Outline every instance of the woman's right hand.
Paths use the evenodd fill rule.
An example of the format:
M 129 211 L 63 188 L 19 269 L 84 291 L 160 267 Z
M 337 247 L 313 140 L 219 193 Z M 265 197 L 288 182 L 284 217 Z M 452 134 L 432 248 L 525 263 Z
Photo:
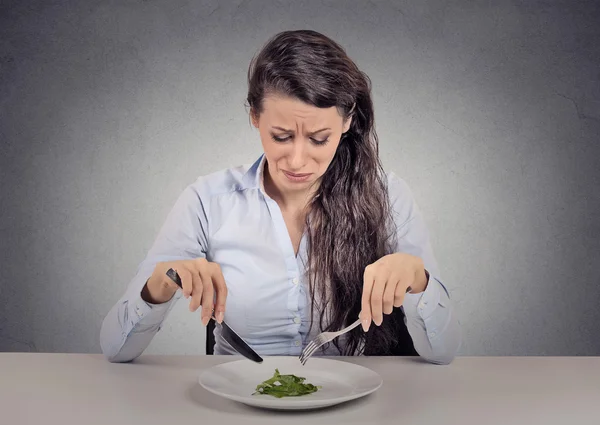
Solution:
M 155 304 L 159 304 L 169 301 L 180 287 L 165 273 L 172 267 L 181 278 L 183 295 L 186 299 L 190 298 L 189 310 L 195 312 L 201 305 L 202 309 L 202 322 L 206 327 L 213 313 L 218 323 L 222 322 L 224 316 L 227 293 L 227 288 L 219 264 L 207 261 L 204 257 L 191 260 L 184 260 L 158 263 L 142 292 L 142 297 L 145 301 Z

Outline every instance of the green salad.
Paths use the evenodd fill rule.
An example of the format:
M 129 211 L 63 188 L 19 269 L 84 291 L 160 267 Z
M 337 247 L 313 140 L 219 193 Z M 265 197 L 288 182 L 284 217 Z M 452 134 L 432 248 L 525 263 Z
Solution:
M 269 379 L 257 385 L 256 390 L 252 395 L 257 395 L 264 394 L 273 396 L 278 398 L 300 396 L 310 394 L 322 388 L 320 386 L 316 386 L 309 383 L 304 383 L 305 378 L 296 376 L 291 374 L 287 375 L 280 374 L 279 370 L 275 369 L 274 375 Z

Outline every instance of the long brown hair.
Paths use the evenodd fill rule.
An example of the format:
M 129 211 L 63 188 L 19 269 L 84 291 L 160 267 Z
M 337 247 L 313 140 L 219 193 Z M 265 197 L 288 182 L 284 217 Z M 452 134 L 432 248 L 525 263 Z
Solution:
M 283 94 L 320 108 L 337 107 L 344 119 L 352 117 L 351 127 L 343 136 L 332 162 L 322 177 L 307 214 L 309 283 L 312 307 L 319 312 L 321 330 L 339 330 L 357 319 L 360 313 L 364 268 L 394 250 L 395 234 L 384 173 L 379 159 L 377 135 L 374 126 L 374 111 L 371 95 L 371 81 L 348 56 L 341 46 L 323 34 L 307 30 L 280 32 L 270 39 L 251 63 L 248 72 L 248 90 L 247 103 L 256 115 L 261 114 L 263 100 L 267 94 Z M 333 341 L 342 354 L 390 354 L 398 340 L 398 336 L 407 332 L 401 317 L 395 315 L 385 317 L 381 327 L 372 326 L 367 335 L 359 328 L 348 334 L 346 343 L 341 347 L 337 339 Z

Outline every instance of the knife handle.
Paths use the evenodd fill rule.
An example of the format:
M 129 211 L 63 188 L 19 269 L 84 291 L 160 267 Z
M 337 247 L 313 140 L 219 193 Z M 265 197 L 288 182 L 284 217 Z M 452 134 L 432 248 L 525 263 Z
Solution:
M 171 267 L 168 271 L 167 269 L 166 275 L 172 280 L 182 289 L 182 284 L 181 279 L 177 272 L 172 268 Z M 216 323 L 217 321 L 214 315 L 214 310 L 212 315 L 210 319 L 214 320 Z
M 166 275 L 172 280 L 181 288 L 182 288 L 182 284 L 181 279 L 177 272 L 172 268 L 171 267 L 168 271 L 167 269 Z

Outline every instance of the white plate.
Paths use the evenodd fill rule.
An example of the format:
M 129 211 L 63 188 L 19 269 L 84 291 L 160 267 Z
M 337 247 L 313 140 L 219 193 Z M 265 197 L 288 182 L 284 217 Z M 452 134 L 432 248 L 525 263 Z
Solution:
M 272 356 L 263 358 L 263 363 L 259 364 L 246 359 L 224 363 L 211 368 L 203 372 L 199 378 L 200 385 L 207 390 L 217 395 L 252 406 L 274 409 L 291 410 L 312 409 L 335 405 L 365 396 L 377 390 L 382 384 L 381 376 L 367 368 L 347 362 L 313 357 L 303 367 L 297 357 Z M 291 374 L 307 378 L 304 382 L 323 387 L 316 392 L 304 396 L 278 398 L 268 395 L 253 395 L 258 384 L 272 377 L 277 367 L 281 374 Z

